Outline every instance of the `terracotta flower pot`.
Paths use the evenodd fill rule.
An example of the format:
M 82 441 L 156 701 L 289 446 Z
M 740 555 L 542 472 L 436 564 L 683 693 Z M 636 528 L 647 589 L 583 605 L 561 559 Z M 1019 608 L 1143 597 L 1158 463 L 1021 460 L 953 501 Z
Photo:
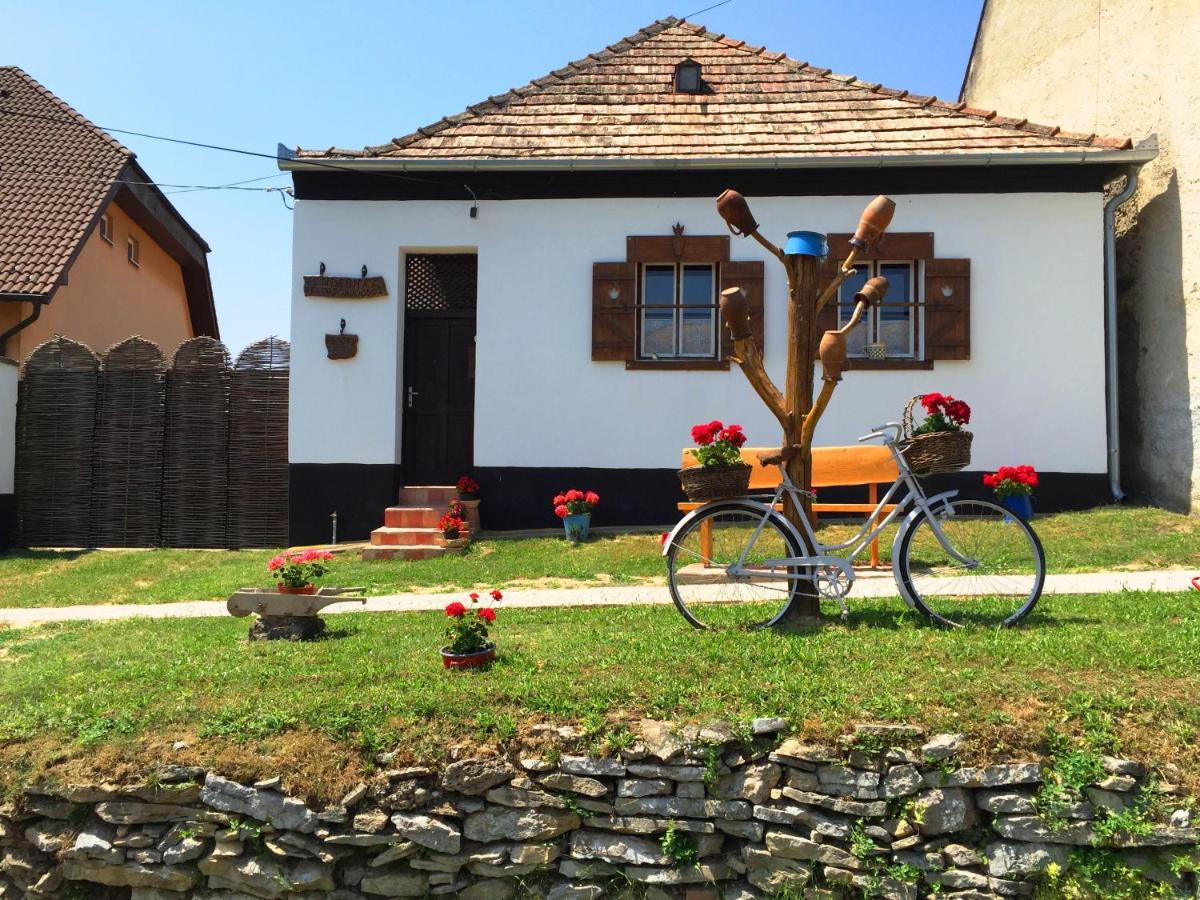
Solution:
M 483 649 L 474 653 L 464 654 L 456 654 L 450 651 L 448 646 L 441 648 L 441 655 L 444 667 L 449 669 L 458 668 L 472 668 L 484 666 L 495 660 L 496 654 L 496 647 L 494 642 L 489 642 Z
M 281 594 L 296 595 L 315 595 L 318 587 L 314 584 L 309 584 L 299 587 L 288 587 L 281 583 L 277 583 L 277 592 Z

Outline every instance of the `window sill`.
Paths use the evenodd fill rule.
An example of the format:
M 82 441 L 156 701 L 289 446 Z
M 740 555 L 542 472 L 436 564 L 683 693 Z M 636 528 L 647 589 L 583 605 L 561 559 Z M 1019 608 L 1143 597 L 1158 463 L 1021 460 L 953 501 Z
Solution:
M 934 368 L 932 360 L 914 359 L 903 358 L 879 360 L 853 357 L 848 360 L 848 369 L 865 371 L 876 370 L 930 370 Z
M 671 359 L 669 360 L 628 360 L 625 364 L 626 370 L 663 370 L 667 371 L 678 370 L 728 371 L 730 367 L 729 360 L 697 359 Z

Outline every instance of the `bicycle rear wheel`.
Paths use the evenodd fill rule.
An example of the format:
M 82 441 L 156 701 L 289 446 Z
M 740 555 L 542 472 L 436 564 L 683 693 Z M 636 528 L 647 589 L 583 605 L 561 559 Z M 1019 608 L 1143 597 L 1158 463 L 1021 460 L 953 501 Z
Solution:
M 1015 625 L 1033 609 L 1040 597 L 1045 579 L 1045 557 L 1040 541 L 1030 526 L 993 502 L 974 500 L 955 500 L 938 506 L 933 514 L 950 547 L 965 561 L 948 552 L 935 533 L 928 516 L 924 514 L 907 531 L 899 548 L 897 570 L 902 588 L 920 612 L 939 623 L 956 627 L 975 625 L 1002 627 Z
M 693 519 L 674 539 L 667 552 L 668 582 L 672 598 L 680 613 L 696 628 L 747 629 L 769 627 L 785 613 L 799 582 L 783 576 L 799 573 L 800 568 L 781 566 L 773 561 L 800 556 L 804 552 L 780 515 L 772 511 L 764 523 L 762 506 L 732 502 L 712 507 Z M 745 574 L 735 576 L 728 570 L 740 557 L 746 549 Z

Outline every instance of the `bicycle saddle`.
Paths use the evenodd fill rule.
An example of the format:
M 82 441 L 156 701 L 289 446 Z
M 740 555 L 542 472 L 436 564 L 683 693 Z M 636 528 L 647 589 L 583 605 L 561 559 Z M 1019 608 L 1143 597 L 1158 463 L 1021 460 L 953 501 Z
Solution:
M 801 449 L 799 445 L 792 445 L 769 453 L 759 453 L 757 456 L 760 466 L 767 467 L 780 464 L 793 458 Z

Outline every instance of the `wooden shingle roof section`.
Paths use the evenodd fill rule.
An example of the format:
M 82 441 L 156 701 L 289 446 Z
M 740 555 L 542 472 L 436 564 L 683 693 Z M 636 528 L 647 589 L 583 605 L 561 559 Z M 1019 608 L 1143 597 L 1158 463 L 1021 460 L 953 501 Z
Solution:
M 1067 132 L 932 97 L 917 96 L 822 69 L 670 17 L 581 60 L 381 146 L 354 149 L 298 150 L 299 158 L 490 159 L 530 159 L 830 157 L 890 155 L 1082 152 L 1131 148 L 1132 142 Z M 704 88 L 699 94 L 674 91 L 675 67 L 687 58 L 701 64 Z
M 134 154 L 22 71 L 11 65 L 0 69 L 0 158 L 0 293 L 40 296 L 51 293 L 94 221 L 120 172 Z

